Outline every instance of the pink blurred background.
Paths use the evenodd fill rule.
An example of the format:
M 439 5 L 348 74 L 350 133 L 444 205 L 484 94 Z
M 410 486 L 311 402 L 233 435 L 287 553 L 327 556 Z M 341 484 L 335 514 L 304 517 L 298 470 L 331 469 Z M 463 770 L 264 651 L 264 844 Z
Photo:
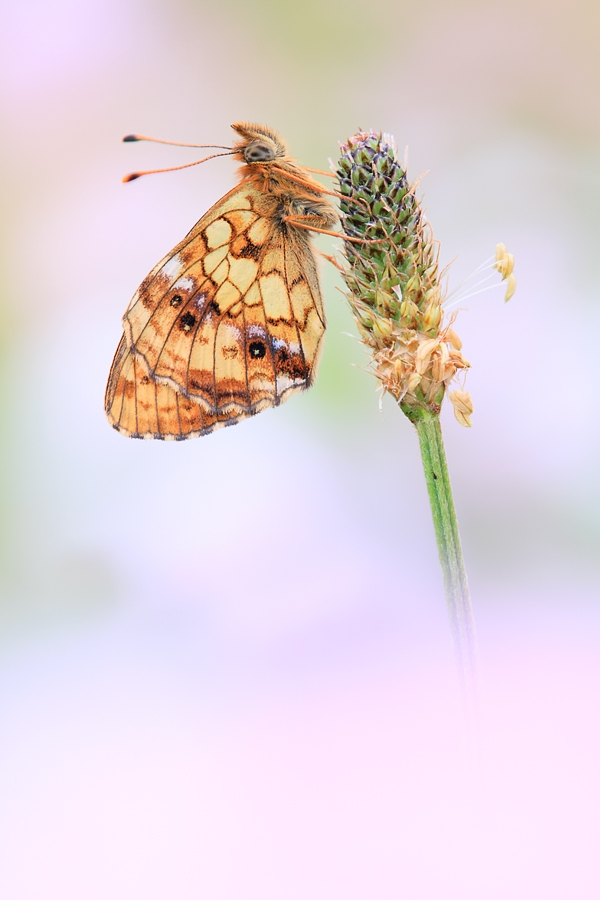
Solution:
M 599 439 L 596 380 L 598 197 L 600 8 L 593 2 L 340 2 L 133 0 L 21 0 L 0 11 L 4 195 L 2 241 L 2 570 L 0 716 L 0 895 L 7 900 L 163 900 L 278 900 L 599 897 Z M 446 408 L 443 424 L 480 640 L 483 698 L 480 746 L 475 751 L 464 734 L 441 580 L 415 433 L 390 402 L 379 413 L 374 381 L 360 368 L 366 364 L 332 267 L 321 268 L 330 324 L 318 382 L 311 392 L 233 429 L 179 444 L 127 441 L 106 425 L 101 400 L 125 305 L 146 272 L 234 182 L 230 160 L 121 185 L 124 172 L 193 160 L 194 151 L 119 141 L 132 130 L 181 141 L 228 143 L 231 122 L 242 119 L 276 126 L 303 164 L 322 168 L 356 127 L 383 129 L 409 148 L 409 175 L 429 170 L 421 185 L 428 213 L 455 286 L 504 241 L 517 258 L 518 292 L 506 307 L 499 289 L 468 302 L 456 325 L 472 368 L 466 383 L 476 404 L 472 430 L 461 429 Z M 328 253 L 336 242 L 323 236 L 317 244 Z

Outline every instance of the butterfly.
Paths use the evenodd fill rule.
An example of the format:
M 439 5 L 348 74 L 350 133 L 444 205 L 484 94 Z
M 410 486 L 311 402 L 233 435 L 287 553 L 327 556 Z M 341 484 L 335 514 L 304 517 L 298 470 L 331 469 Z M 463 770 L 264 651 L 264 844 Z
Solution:
M 200 219 L 186 237 L 152 269 L 135 293 L 123 317 L 123 333 L 112 364 L 105 395 L 105 409 L 109 421 L 117 431 L 129 437 L 179 440 L 207 434 L 222 426 L 231 425 L 281 403 L 313 383 L 326 323 L 310 231 L 336 234 L 330 230 L 338 221 L 337 211 L 324 195 L 329 193 L 302 167 L 289 157 L 285 143 L 274 129 L 254 124 L 236 123 L 232 127 L 239 139 L 225 152 L 241 162 L 239 183 Z M 140 140 L 137 135 L 124 140 Z

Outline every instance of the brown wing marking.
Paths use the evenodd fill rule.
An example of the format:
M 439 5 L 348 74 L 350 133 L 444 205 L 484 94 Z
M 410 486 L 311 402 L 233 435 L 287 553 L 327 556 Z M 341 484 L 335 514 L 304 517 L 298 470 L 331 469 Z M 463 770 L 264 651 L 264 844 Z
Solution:
M 117 349 L 109 377 L 105 400 L 105 408 L 108 419 L 115 429 L 128 437 L 154 439 L 179 440 L 208 434 L 218 428 L 233 424 L 251 415 L 240 411 L 209 413 L 192 400 L 183 396 L 167 385 L 154 382 L 127 348 L 126 339 L 123 335 Z

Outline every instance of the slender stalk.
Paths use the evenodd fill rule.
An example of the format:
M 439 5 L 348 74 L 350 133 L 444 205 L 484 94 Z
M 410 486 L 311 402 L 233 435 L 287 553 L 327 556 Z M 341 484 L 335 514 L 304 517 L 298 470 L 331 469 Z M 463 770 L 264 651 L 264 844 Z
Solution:
M 442 570 L 460 680 L 469 718 L 474 725 L 477 719 L 477 672 L 475 628 L 439 418 L 444 398 L 449 396 L 457 420 L 463 427 L 470 427 L 473 404 L 469 393 L 463 389 L 448 390 L 453 381 L 468 370 L 469 363 L 462 353 L 462 342 L 453 327 L 456 313 L 446 319 L 445 298 L 438 267 L 438 247 L 416 195 L 398 158 L 392 139 L 384 135 L 361 131 L 342 144 L 337 173 L 341 196 L 341 224 L 345 235 L 353 240 L 344 245 L 346 264 L 343 274 L 348 291 L 347 297 L 362 341 L 371 354 L 370 368 L 384 390 L 396 399 L 401 410 L 417 429 Z M 514 291 L 513 257 L 501 243 L 496 249 L 494 266 L 507 281 L 507 300 Z
M 439 556 L 441 564 L 459 674 L 469 706 L 475 705 L 477 689 L 477 657 L 475 627 L 455 508 L 452 493 L 440 422 L 437 415 L 421 416 L 415 421 L 434 524 Z

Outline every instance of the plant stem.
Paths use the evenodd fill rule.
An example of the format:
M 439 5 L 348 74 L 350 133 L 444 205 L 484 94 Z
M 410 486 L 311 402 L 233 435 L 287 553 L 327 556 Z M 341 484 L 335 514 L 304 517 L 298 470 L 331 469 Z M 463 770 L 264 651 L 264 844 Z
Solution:
M 442 570 L 459 674 L 468 706 L 475 706 L 477 683 L 477 658 L 475 626 L 471 605 L 467 576 L 464 564 L 457 519 L 453 500 L 440 423 L 437 415 L 426 413 L 413 421 L 417 429 Z

